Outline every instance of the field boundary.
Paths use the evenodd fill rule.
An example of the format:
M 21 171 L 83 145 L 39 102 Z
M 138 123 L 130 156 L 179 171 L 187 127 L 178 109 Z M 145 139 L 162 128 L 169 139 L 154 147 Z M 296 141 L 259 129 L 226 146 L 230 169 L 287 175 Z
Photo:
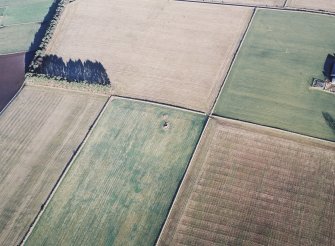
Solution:
M 25 82 L 26 86 L 37 87 L 45 88 L 48 89 L 52 89 L 64 91 L 76 93 L 87 94 L 91 95 L 95 95 L 109 97 L 112 95 L 106 94 L 93 92 L 86 90 L 80 90 L 70 89 L 59 87 L 50 86 L 46 85 L 42 85 L 36 84 L 29 82 Z
M 226 81 L 229 76 L 237 58 L 245 39 L 252 23 L 257 10 L 257 8 L 253 8 L 253 11 L 251 17 L 249 21 L 246 29 L 243 35 L 235 52 L 233 56 L 233 58 L 230 64 L 227 72 L 220 87 L 220 89 L 218 93 L 210 110 L 210 115 L 213 115 L 213 112 L 221 94 L 226 83 Z
M 318 144 L 326 145 L 335 148 L 335 144 L 334 142 L 318 138 L 300 134 L 298 133 L 292 132 L 278 128 L 271 127 L 254 123 L 240 120 L 238 120 L 231 118 L 214 115 L 212 117 L 213 119 L 222 120 L 236 124 L 248 126 L 254 128 L 258 128 L 259 130 L 272 131 L 276 133 L 277 135 L 286 139 L 291 139 L 289 140 L 295 139 L 292 141 L 297 141 L 297 138 L 306 139 L 309 143 L 314 142 L 318 142 Z
M 335 16 L 335 12 L 331 11 L 324 10 L 320 10 L 304 8 L 298 8 L 290 7 L 286 6 L 287 2 L 286 1 L 285 6 L 280 7 L 272 6 L 261 5 L 243 4 L 229 3 L 219 2 L 215 2 L 212 0 L 174 0 L 177 1 L 186 2 L 204 4 L 224 5 L 230 6 L 241 7 L 246 7 L 260 9 L 280 10 L 285 11 L 291 11 L 302 12 L 313 13 L 318 14 Z
M 190 112 L 188 113 L 193 113 L 201 115 L 206 116 L 208 117 L 209 115 L 205 113 L 205 112 L 179 106 L 174 105 L 166 103 L 158 102 L 146 99 L 131 97 L 127 96 L 123 96 L 115 94 L 113 94 L 112 97 L 123 99 L 127 99 L 128 100 L 141 102 L 145 103 L 159 106 L 164 107 L 177 109 L 183 111 Z
M 5 111 L 17 97 L 21 92 L 25 86 L 25 82 L 24 81 L 19 89 L 12 98 L 0 112 L 0 117 Z
M 216 118 L 221 118 L 238 122 L 238 121 L 241 122 L 257 126 L 264 127 L 270 129 L 272 129 L 284 132 L 291 134 L 308 138 L 311 140 L 317 140 L 326 142 L 334 145 L 335 147 L 335 142 L 330 140 L 325 139 L 304 134 L 292 131 L 277 127 L 273 126 L 266 125 L 264 124 L 256 123 L 249 121 L 238 119 L 232 117 L 216 115 L 217 114 L 212 114 L 211 117 Z
M 38 44 L 38 48 L 37 48 L 31 61 L 29 65 L 27 64 L 28 71 L 34 71 L 38 65 L 36 59 L 39 57 L 44 55 L 48 44 L 52 38 L 56 29 L 58 23 L 62 14 L 63 14 L 65 7 L 69 4 L 71 0 L 54 0 L 51 5 L 49 9 L 49 10 L 44 18 L 41 23 L 46 23 L 46 27 L 44 31 L 41 24 L 40 28 L 35 35 L 35 38 L 32 43 L 33 45 L 35 42 Z M 38 36 L 40 35 L 42 36 L 41 40 L 37 40 L 41 37 Z M 39 33 L 42 32 L 41 34 Z
M 46 199 L 46 200 L 42 205 L 40 210 L 35 217 L 32 222 L 29 228 L 22 239 L 19 245 L 24 245 L 41 217 L 43 213 L 53 197 L 63 180 L 75 161 L 95 128 L 106 109 L 109 104 L 113 99 L 113 97 L 109 96 L 102 108 L 93 122 L 85 136 L 81 142 L 76 149 L 74 153 L 68 162 L 65 166 L 61 174 L 58 178 Z
M 49 88 L 56 89 L 64 91 L 75 92 L 86 94 L 97 95 L 110 97 L 113 94 L 109 93 L 100 93 L 92 91 L 91 91 L 87 88 L 85 88 L 85 84 L 84 83 L 72 82 L 65 81 L 64 83 L 72 83 L 76 84 L 83 85 L 84 89 L 83 90 L 74 88 L 66 88 L 61 86 L 55 86 L 48 84 L 48 82 L 45 84 L 40 84 L 33 82 L 29 81 L 29 78 L 33 78 L 34 77 L 26 76 L 25 83 L 26 85 L 38 87 Z M 51 79 L 44 79 L 48 81 L 53 79 L 49 78 Z
M 31 22 L 18 23 L 14 24 L 6 25 L 2 25 L 1 28 L 4 28 L 16 26 L 25 25 L 38 24 L 42 24 L 47 22 L 45 21 L 33 21 Z

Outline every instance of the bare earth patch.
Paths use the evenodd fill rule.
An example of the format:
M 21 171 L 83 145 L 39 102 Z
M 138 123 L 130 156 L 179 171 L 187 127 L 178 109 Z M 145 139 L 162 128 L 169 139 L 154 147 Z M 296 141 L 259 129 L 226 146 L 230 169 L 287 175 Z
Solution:
M 4 55 L 0 55 L 0 111 L 3 109 L 16 93 L 22 85 L 24 80 L 25 66 L 24 59 L 25 61 L 25 53 L 18 53 L 20 54 Z
M 287 5 L 288 7 L 301 8 L 318 10 L 333 11 L 334 13 L 335 9 L 335 1 L 329 0 L 317 0 L 319 1 L 311 0 L 288 0 Z
M 2 114 L 0 118 L 0 232 L 0 245 L 17 245 L 26 233 L 52 188 L 76 149 L 84 138 L 91 125 L 107 99 L 107 97 L 95 96 L 79 93 L 72 93 L 54 89 L 48 89 L 37 87 L 25 86 L 19 95 Z
M 217 95 L 234 53 L 251 17 L 252 8 L 212 5 L 161 0 L 148 0 L 137 2 L 126 0 L 111 1 L 107 0 L 82 0 L 71 3 L 67 6 L 56 29 L 54 37 L 48 48 L 47 53 L 54 54 L 65 59 L 98 60 L 107 70 L 114 94 L 156 101 L 199 110 L 208 111 Z
M 209 125 L 187 173 L 157 245 L 334 245 L 335 241 L 334 227 L 335 177 L 335 145 L 332 143 L 304 137 L 272 129 L 229 120 L 215 118 L 209 121 Z

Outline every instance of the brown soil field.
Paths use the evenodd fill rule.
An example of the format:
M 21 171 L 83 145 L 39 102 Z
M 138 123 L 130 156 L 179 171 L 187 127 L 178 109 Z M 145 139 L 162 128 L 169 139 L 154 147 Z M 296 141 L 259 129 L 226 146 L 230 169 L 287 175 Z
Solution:
M 335 182 L 335 144 L 268 128 L 230 120 L 215 118 L 210 120 L 209 124 L 188 170 L 159 239 L 158 245 L 335 245 Z
M 94 60 L 101 62 L 106 69 L 109 76 L 114 94 L 155 101 L 203 111 L 209 111 L 222 83 L 243 34 L 251 17 L 253 9 L 249 8 L 162 0 L 148 0 L 137 2 L 126 0 L 82 0 L 68 4 L 56 29 L 52 41 L 48 46 L 47 53 L 62 57 L 65 62 L 69 59 Z
M 56 89 L 48 89 L 31 86 L 25 86 L 18 96 L 1 115 L 0 120 L 0 209 L 0 245 L 17 245 L 28 230 L 31 223 L 40 210 L 42 205 L 45 201 L 63 170 L 82 141 L 106 101 L 108 97 L 96 96 L 80 93 L 68 92 Z
M 335 9 L 335 1 L 327 0 L 317 0 L 319 1 L 311 0 L 288 0 L 287 5 L 288 7 L 301 8 L 318 10 L 333 11 L 334 13 Z
M 19 54 L 4 55 L 0 55 L 0 107 L 0 111 L 3 109 L 16 93 L 22 85 L 24 80 L 25 68 L 25 53 L 17 53 Z

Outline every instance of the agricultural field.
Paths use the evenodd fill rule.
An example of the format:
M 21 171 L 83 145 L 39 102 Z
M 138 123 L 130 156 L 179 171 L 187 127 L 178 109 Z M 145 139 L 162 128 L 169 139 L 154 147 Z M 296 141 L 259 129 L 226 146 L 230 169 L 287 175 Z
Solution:
M 63 90 L 40 88 L 42 87 L 25 86 L 21 92 L 4 112 L 0 116 L 0 225 L 0 245 L 18 245 L 34 220 L 62 172 L 78 147 L 83 140 L 98 114 L 107 100 L 107 97 L 97 96 L 81 93 L 67 92 Z
M 2 22 L 5 9 L 4 7 L 0 7 L 0 28 L 2 26 Z
M 323 78 L 322 72 L 325 59 L 328 53 L 334 52 L 335 42 L 335 33 L 329 31 L 335 29 L 335 17 L 323 15 L 288 11 L 264 10 L 258 10 L 255 16 L 230 73 L 225 83 L 219 99 L 216 105 L 214 113 L 221 116 L 269 126 L 328 140 L 335 141 L 334 117 L 335 119 L 334 95 L 317 90 L 309 89 L 313 77 Z
M 158 245 L 335 245 L 335 226 L 334 215 L 335 190 L 334 183 L 335 175 L 334 144 L 329 142 L 310 138 L 278 130 L 215 117 L 211 120 L 187 172 L 158 242 Z
M 21 53 L 30 50 L 34 50 L 38 47 L 36 44 L 32 46 L 35 35 L 38 31 L 42 25 L 35 23 L 29 23 L 31 24 L 9 26 L 9 27 L 0 28 L 0 54 Z
M 113 94 L 155 101 L 208 112 L 213 103 L 228 69 L 231 61 L 252 14 L 253 8 L 235 7 L 231 6 L 192 4 L 185 2 L 158 0 L 150 0 L 138 2 L 127 0 L 117 0 L 113 1 L 105 0 L 96 1 L 88 0 L 81 0 L 68 4 L 56 29 L 54 36 L 47 49 L 47 53 L 56 55 L 64 60 L 75 59 L 97 61 L 101 62 L 106 69 L 113 88 Z
M 36 46 L 31 46 L 35 38 L 35 35 L 39 30 L 44 28 L 45 24 L 41 24 L 44 20 L 54 0 L 21 0 L 7 1 L 0 0 L 0 54 L 4 54 L 27 51 L 36 49 Z
M 25 58 L 25 53 L 17 53 L 19 54 L 7 55 L 0 55 L 0 108 L 0 112 L 7 104 L 17 92 L 21 86 L 24 80 L 25 70 L 25 66 L 24 62 Z
M 2 24 L 3 26 L 7 26 L 16 24 L 35 23 L 39 23 L 43 21 L 45 16 L 48 12 L 53 0 L 49 0 L 45 1 L 41 1 L 37 2 L 29 1 L 24 1 L 23 3 L 15 4 L 11 4 L 7 6 L 4 12 Z
M 311 0 L 288 0 L 287 2 L 287 6 L 290 7 L 301 8 L 318 10 L 327 11 L 335 11 L 335 3 L 334 1 L 326 0 L 317 0 L 319 1 Z
M 153 245 L 164 222 L 178 186 L 182 178 L 205 122 L 205 116 L 172 108 L 134 101 L 121 99 L 114 99 L 109 104 L 67 173 L 27 240 L 26 245 Z

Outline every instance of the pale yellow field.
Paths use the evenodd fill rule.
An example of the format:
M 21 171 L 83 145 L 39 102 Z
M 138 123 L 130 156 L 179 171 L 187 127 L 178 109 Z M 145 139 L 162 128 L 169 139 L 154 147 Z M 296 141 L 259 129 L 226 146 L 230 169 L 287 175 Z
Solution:
M 335 11 L 335 1 L 331 0 L 292 0 L 288 0 L 287 5 L 289 7 L 302 8 L 318 10 L 333 11 Z
M 199 147 L 186 175 L 159 240 L 158 245 L 335 245 L 335 239 L 334 230 L 335 226 L 334 215 L 335 189 L 334 185 L 335 175 L 335 162 L 334 158 L 335 144 L 292 134 L 281 131 L 240 122 L 213 118 L 210 122 Z
M 60 175 L 91 126 L 108 97 L 97 96 L 54 89 L 47 89 L 38 87 L 26 86 L 0 117 L 0 235 L 0 245 L 17 245 L 28 230 L 30 225 L 48 196 Z
M 133 1 L 127 0 L 80 0 L 72 3 L 67 6 L 54 35 L 47 52 L 66 59 L 96 60 L 102 63 L 106 69 L 109 76 L 114 94 L 156 101 L 203 111 L 208 111 L 212 105 L 222 83 L 230 63 L 252 14 L 252 8 L 192 3 L 174 1 L 158 0 Z

